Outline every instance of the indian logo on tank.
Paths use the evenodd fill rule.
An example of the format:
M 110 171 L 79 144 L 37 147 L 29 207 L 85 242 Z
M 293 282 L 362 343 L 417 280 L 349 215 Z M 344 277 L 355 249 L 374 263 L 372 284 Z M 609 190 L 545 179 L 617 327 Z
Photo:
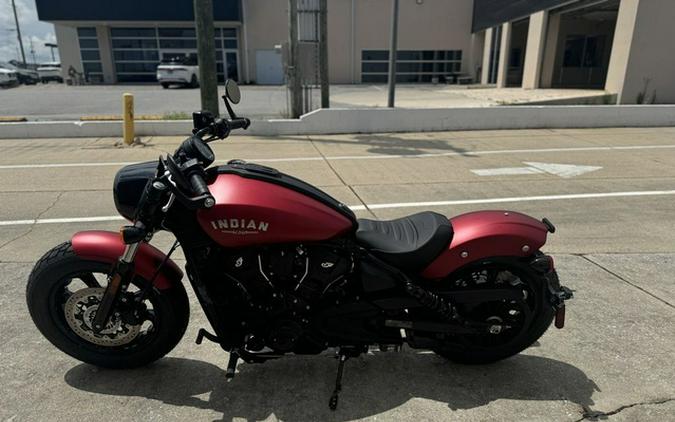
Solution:
M 210 223 L 213 229 L 221 231 L 222 233 L 240 235 L 250 235 L 268 231 L 269 223 L 262 221 L 257 221 L 252 219 L 238 218 L 230 218 L 228 219 L 220 219 L 211 221 Z

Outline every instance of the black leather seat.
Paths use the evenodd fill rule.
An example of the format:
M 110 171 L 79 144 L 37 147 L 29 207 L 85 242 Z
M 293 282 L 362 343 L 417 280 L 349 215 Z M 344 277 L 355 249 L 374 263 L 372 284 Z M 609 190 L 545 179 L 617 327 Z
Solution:
M 408 271 L 416 271 L 424 268 L 433 261 L 450 242 L 453 235 L 452 227 L 446 216 L 432 212 L 423 212 L 398 219 L 386 221 L 379 221 L 359 218 L 356 236 L 358 243 L 372 251 L 375 256 L 396 267 Z

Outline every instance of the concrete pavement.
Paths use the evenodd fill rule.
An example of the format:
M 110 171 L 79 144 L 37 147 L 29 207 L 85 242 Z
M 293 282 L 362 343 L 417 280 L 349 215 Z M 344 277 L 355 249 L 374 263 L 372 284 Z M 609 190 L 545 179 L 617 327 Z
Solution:
M 558 228 L 545 249 L 554 255 L 563 282 L 577 292 L 568 309 L 568 324 L 564 330 L 550 329 L 537 344 L 520 355 L 494 365 L 473 367 L 450 364 L 430 353 L 410 351 L 365 356 L 347 363 L 339 410 L 332 414 L 327 408 L 336 363 L 326 356 L 294 357 L 260 365 L 239 365 L 237 378 L 226 384 L 223 374 L 227 356 L 213 344 L 194 345 L 197 329 L 207 324 L 195 300 L 187 336 L 170 356 L 147 368 L 133 371 L 101 371 L 63 355 L 39 335 L 25 310 L 24 287 L 33 262 L 46 250 L 84 228 L 117 229 L 121 222 L 117 221 L 110 189 L 113 176 L 122 163 L 153 159 L 177 146 L 181 138 L 146 138 L 144 147 L 116 148 L 112 139 L 0 140 L 0 283 L 0 318 L 5 336 L 0 348 L 2 386 L 0 390 L 0 419 L 5 420 L 75 419 L 130 420 L 351 420 L 356 419 L 417 420 L 570 420 L 592 419 L 664 421 L 675 412 L 675 343 L 672 326 L 675 321 L 675 285 L 671 275 L 675 269 L 675 128 L 623 128 L 617 129 L 449 132 L 416 134 L 289 137 L 275 139 L 236 137 L 213 145 L 218 159 L 246 158 L 272 166 L 313 183 L 356 209 L 359 216 L 390 218 L 428 209 L 452 215 L 476 209 L 509 209 L 551 219 Z M 478 176 L 470 170 L 525 167 L 525 162 L 594 166 L 603 168 L 570 178 L 546 172 L 506 176 Z M 154 243 L 166 249 L 170 236 L 160 235 Z M 84 222 L 89 217 L 101 217 L 104 221 Z

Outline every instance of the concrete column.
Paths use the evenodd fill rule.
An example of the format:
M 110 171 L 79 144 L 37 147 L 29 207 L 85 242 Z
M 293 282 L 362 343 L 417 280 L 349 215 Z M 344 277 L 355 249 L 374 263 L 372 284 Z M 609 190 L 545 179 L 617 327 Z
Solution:
M 484 44 L 482 64 L 481 83 L 484 84 L 488 84 L 489 82 L 490 53 L 492 48 L 493 28 L 488 28 L 490 29 L 485 30 L 485 39 Z
M 75 27 L 58 24 L 54 24 L 55 33 L 58 45 L 62 76 L 64 80 L 68 78 L 68 69 L 72 66 L 77 72 L 82 72 L 82 67 L 77 32 Z
M 511 22 L 505 22 L 502 26 L 500 52 L 498 61 L 497 84 L 496 82 L 498 88 L 503 88 L 507 86 L 507 81 L 509 62 L 510 47 L 512 28 Z
M 618 104 L 653 103 L 675 103 L 675 84 L 672 79 L 675 74 L 675 55 L 671 54 L 671 50 L 659 48 L 675 40 L 675 3 L 671 0 L 621 0 L 605 88 L 609 93 L 617 93 Z
M 617 103 L 622 103 L 622 93 L 628 69 L 631 48 L 633 40 L 640 0 L 623 0 L 620 4 L 614 36 L 605 87 L 606 91 L 613 94 L 617 94 Z
M 554 14 L 549 17 L 547 32 L 545 43 L 544 54 L 541 73 L 540 84 L 540 88 L 548 88 L 552 87 L 553 81 L 553 77 L 558 48 L 560 30 L 561 14 Z
M 116 82 L 116 74 L 114 68 L 114 62 L 112 54 L 112 50 L 110 36 L 110 32 L 108 26 L 96 26 L 96 30 L 98 41 L 103 77 L 103 82 L 107 84 L 111 84 Z
M 522 87 L 526 89 L 537 89 L 540 85 L 540 78 L 542 65 L 548 15 L 548 11 L 541 11 L 531 15 L 529 25 L 523 75 L 523 82 Z

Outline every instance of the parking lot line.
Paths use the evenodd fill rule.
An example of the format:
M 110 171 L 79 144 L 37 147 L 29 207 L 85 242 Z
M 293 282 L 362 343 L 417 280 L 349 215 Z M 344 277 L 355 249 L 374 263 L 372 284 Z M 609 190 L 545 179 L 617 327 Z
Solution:
M 419 207 L 428 207 L 458 205 L 469 205 L 524 202 L 566 200 L 610 198 L 632 197 L 641 196 L 652 196 L 675 195 L 675 190 L 660 190 L 656 191 L 638 191 L 570 194 L 491 198 L 438 201 L 391 203 L 384 203 L 364 205 L 353 205 L 348 207 L 354 211 L 363 211 L 369 209 L 389 209 Z M 70 223 L 115 221 L 124 220 L 122 216 L 97 216 L 91 217 L 54 218 L 48 219 L 34 219 L 12 220 L 0 221 L 0 226 L 12 226 L 42 224 L 61 224 Z
M 492 150 L 485 150 L 457 152 L 386 155 L 362 155 L 340 156 L 312 157 L 266 158 L 245 158 L 245 160 L 262 163 L 316 161 L 326 160 L 330 161 L 349 160 L 372 160 L 418 158 L 430 158 L 458 156 L 504 155 L 509 154 L 544 153 L 559 152 L 583 152 L 606 151 L 642 150 L 665 149 L 675 149 L 675 145 L 634 145 L 630 146 L 608 146 L 586 147 L 552 148 L 520 149 Z M 137 160 L 127 162 L 91 162 L 69 163 L 23 164 L 0 165 L 0 170 L 19 169 L 46 168 L 89 167 L 123 166 L 137 163 Z M 216 160 L 216 163 L 225 163 L 230 160 Z

